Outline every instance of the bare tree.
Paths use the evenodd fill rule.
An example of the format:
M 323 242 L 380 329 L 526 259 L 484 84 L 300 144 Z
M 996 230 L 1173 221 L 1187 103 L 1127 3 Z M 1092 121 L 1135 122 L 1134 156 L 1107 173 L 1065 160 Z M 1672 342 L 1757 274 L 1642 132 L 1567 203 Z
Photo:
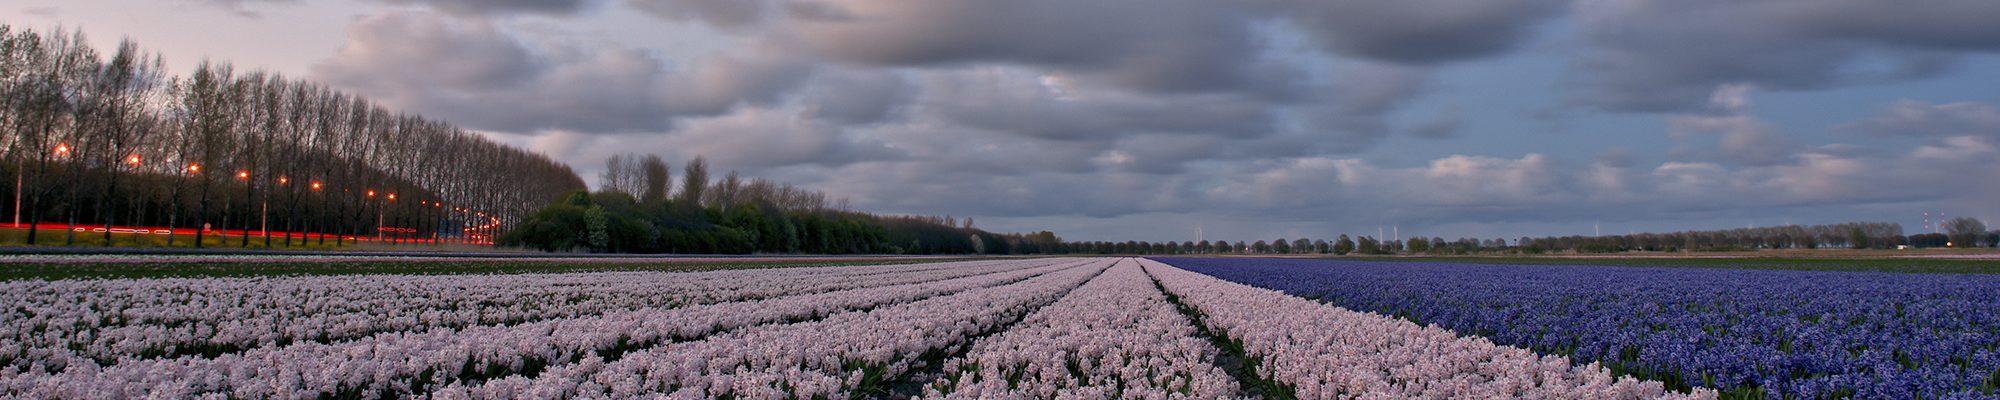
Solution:
M 697 156 L 687 162 L 683 168 L 683 181 L 677 203 L 683 206 L 699 208 L 702 204 L 708 184 L 708 167 L 704 158 Z

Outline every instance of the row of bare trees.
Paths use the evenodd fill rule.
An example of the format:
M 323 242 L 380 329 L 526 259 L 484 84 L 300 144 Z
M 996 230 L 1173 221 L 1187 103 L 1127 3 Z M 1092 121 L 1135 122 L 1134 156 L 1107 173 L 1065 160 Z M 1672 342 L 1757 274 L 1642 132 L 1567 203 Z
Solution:
M 826 254 L 873 253 L 908 254 L 1023 254 L 1056 252 L 1061 240 L 1048 231 L 1030 235 L 992 233 L 976 228 L 972 219 L 943 216 L 878 215 L 848 210 L 846 200 L 830 200 L 826 193 L 764 178 L 746 178 L 733 170 L 715 180 L 706 159 L 697 156 L 681 166 L 679 185 L 672 185 L 672 169 L 659 156 L 627 154 L 608 158 L 598 193 L 575 193 L 539 211 L 502 239 L 501 244 L 555 251 L 713 253 L 803 253 Z
M 44 240 L 35 228 L 63 227 L 65 244 L 112 243 L 116 227 L 161 227 L 171 245 L 176 228 L 197 228 L 195 244 L 212 231 L 238 230 L 232 244 L 273 246 L 274 239 L 291 246 L 313 233 L 312 240 L 341 242 L 351 238 L 414 239 L 478 242 L 547 203 L 584 186 L 569 167 L 541 155 L 506 147 L 443 122 L 388 110 L 368 100 L 315 83 L 261 71 L 241 72 L 224 63 L 205 62 L 185 77 L 169 74 L 160 57 L 124 40 L 108 57 L 89 46 L 81 32 L 39 32 L 0 25 L 0 147 L 4 171 L 16 178 L 6 197 L 16 223 L 28 227 L 29 244 Z M 100 238 L 78 237 L 81 232 L 104 235 Z
M 655 155 L 621 154 L 607 158 L 605 171 L 600 175 L 600 191 L 625 194 L 642 203 L 670 201 L 686 206 L 722 208 L 725 212 L 731 206 L 748 203 L 779 211 L 819 212 L 834 208 L 846 208 L 845 204 L 832 204 L 824 193 L 764 178 L 744 178 L 737 172 L 732 170 L 721 179 L 711 182 L 709 167 L 705 158 L 697 156 L 683 165 L 683 181 L 676 192 L 672 183 L 672 168 L 660 157 Z

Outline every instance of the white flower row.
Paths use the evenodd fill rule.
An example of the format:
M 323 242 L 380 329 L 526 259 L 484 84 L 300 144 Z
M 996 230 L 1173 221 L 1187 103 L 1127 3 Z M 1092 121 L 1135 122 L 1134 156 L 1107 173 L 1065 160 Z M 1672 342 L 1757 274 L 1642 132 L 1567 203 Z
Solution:
M 955 353 L 975 337 L 995 330 L 1061 297 L 1108 267 L 1112 260 L 1092 260 L 1084 264 L 1008 285 L 979 289 L 866 311 L 836 314 L 819 321 L 787 325 L 766 325 L 686 343 L 676 343 L 605 362 L 589 356 L 582 362 L 553 369 L 534 378 L 517 376 L 488 381 L 479 386 L 452 386 L 438 392 L 435 398 L 477 398 L 486 399 L 588 397 L 632 398 L 649 394 L 688 399 L 727 397 L 751 399 L 792 398 L 843 398 L 926 365 L 926 355 Z
M 1040 310 L 1006 332 L 974 344 L 966 358 L 946 361 L 945 369 L 950 375 L 928 388 L 926 397 L 951 399 L 1034 398 L 1219 399 L 1240 396 L 1237 381 L 1214 364 L 1218 352 L 1167 299 L 1135 261 L 1123 261 L 1068 296 Z
M 228 353 L 267 345 L 309 341 L 330 342 L 389 332 L 517 323 L 554 318 L 596 315 L 613 311 L 749 300 L 935 280 L 1019 268 L 1003 261 L 852 267 L 771 269 L 682 273 L 634 272 L 452 276 L 408 276 L 400 275 L 186 279 L 21 281 L 0 284 L 0 364 L 20 369 L 72 348 L 103 365 L 134 356 L 153 357 L 192 353 Z
M 132 360 L 101 368 L 79 359 L 81 366 L 53 374 L 33 372 L 0 378 L 0 394 L 47 398 L 93 398 L 169 394 L 173 397 L 218 394 L 244 398 L 307 397 L 350 395 L 408 397 L 445 384 L 461 384 L 463 378 L 482 379 L 490 372 L 505 376 L 530 370 L 532 365 L 560 365 L 647 347 L 676 338 L 698 337 L 715 331 L 810 318 L 849 310 L 879 306 L 1015 282 L 1077 265 L 1059 260 L 1003 261 L 980 267 L 934 268 L 903 274 L 877 275 L 881 279 L 915 275 L 932 277 L 933 281 L 741 302 L 614 312 L 603 316 L 559 319 L 512 326 L 477 326 L 461 330 L 439 328 L 422 332 L 397 332 L 332 344 L 308 342 L 210 358 L 189 357 L 155 360 Z M 992 272 L 958 278 L 966 271 Z
M 1300 398 L 1534 398 L 1565 399 L 1716 398 L 1717 392 L 1700 388 L 1692 395 L 1666 392 L 1661 383 L 1614 376 L 1599 364 L 1573 365 L 1567 357 L 1538 355 L 1526 349 L 1496 345 L 1480 337 L 1462 337 L 1450 331 L 1370 313 L 1360 313 L 1273 291 L 1232 283 L 1147 260 L 1141 261 L 1165 289 L 1202 314 L 1204 323 L 1216 333 L 1240 342 L 1248 356 L 1262 361 L 1257 369 L 1262 378 L 1292 386 Z

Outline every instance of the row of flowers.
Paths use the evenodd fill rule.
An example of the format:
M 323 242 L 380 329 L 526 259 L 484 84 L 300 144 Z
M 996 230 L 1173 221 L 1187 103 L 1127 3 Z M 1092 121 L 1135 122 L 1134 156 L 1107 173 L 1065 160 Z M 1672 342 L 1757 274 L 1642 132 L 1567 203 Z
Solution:
M 998 261 L 989 265 L 928 268 L 902 273 L 869 275 L 881 281 L 916 280 L 920 282 L 737 302 L 618 311 L 599 316 L 565 318 L 508 326 L 475 326 L 462 329 L 439 328 L 423 331 L 385 333 L 350 341 L 331 343 L 306 342 L 283 346 L 268 346 L 213 358 L 195 357 L 137 360 L 102 366 L 81 357 L 57 358 L 68 367 L 54 373 L 42 368 L 0 370 L 1 393 L 34 397 L 67 398 L 125 397 L 148 393 L 196 394 L 223 393 L 237 397 L 275 397 L 376 394 L 403 397 L 443 384 L 501 376 L 536 373 L 545 368 L 589 358 L 609 357 L 675 340 L 701 337 L 713 332 L 763 324 L 808 320 L 830 314 L 892 304 L 1014 282 L 1076 265 L 1058 260 Z
M 632 272 L 457 276 L 343 276 L 191 279 L 20 281 L 0 283 L 0 341 L 0 365 L 22 370 L 40 362 L 46 368 L 54 355 L 70 351 L 103 365 L 129 358 L 169 358 L 188 355 L 213 356 L 266 346 L 306 342 L 332 343 L 381 333 L 522 323 L 553 318 L 580 317 L 620 311 L 749 300 L 934 280 L 1012 269 L 1012 264 L 989 261 L 925 265 L 723 271 L 691 273 Z
M 684 343 L 675 343 L 605 361 L 591 355 L 577 363 L 554 368 L 535 376 L 515 375 L 474 385 L 453 384 L 435 393 L 435 398 L 478 398 L 485 399 L 587 397 L 629 398 L 659 393 L 672 398 L 845 398 L 883 394 L 892 384 L 965 348 L 975 338 L 997 332 L 1035 310 L 1058 300 L 1110 266 L 1112 260 L 1089 260 L 1078 265 L 1008 285 L 978 289 L 859 312 L 838 313 L 821 320 L 787 325 L 764 325 Z
M 1392 315 L 1488 338 L 1498 343 L 1567 355 L 1580 362 L 1600 362 L 1631 374 L 1680 386 L 1708 386 L 1735 396 L 1781 398 L 1995 398 L 2000 389 L 2000 276 L 1855 272 L 1529 265 L 1483 265 L 1409 262 L 1383 263 L 1325 260 L 1255 259 L 1170 259 L 1177 266 L 1237 282 L 1321 299 L 1346 308 Z
M 1042 398 L 1218 399 L 1239 396 L 1238 382 L 1215 365 L 1218 349 L 1200 336 L 1191 321 L 1176 309 L 1135 261 L 1124 261 L 1060 300 L 1036 312 L 1006 332 L 975 343 L 966 357 L 948 360 L 943 366 L 948 375 L 929 386 L 924 397 L 949 399 Z
M 1480 337 L 1463 337 L 1437 326 L 1424 326 L 1378 314 L 1356 312 L 1277 292 L 1233 283 L 1148 260 L 1141 261 L 1165 289 L 1202 314 L 1202 324 L 1240 345 L 1247 356 L 1257 362 L 1259 377 L 1289 385 L 1302 398 L 1339 398 L 1364 397 L 1617 399 L 1650 398 L 1715 398 L 1716 392 L 1699 388 L 1690 394 L 1667 392 L 1662 383 L 1615 376 L 1599 364 L 1573 365 L 1565 356 L 1539 355 L 1523 348 L 1500 346 Z

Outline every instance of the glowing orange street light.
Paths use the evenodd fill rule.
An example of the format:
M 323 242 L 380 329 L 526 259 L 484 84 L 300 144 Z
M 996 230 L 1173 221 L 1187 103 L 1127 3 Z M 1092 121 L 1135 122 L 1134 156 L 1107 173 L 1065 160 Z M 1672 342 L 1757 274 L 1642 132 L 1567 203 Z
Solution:
M 127 163 L 136 166 L 140 164 L 141 160 L 140 156 L 136 155 L 132 155 L 127 158 Z
M 237 175 L 239 179 L 247 179 L 249 176 L 249 174 L 246 169 L 246 171 L 239 171 L 238 175 Z
M 396 195 L 392 193 L 387 195 L 387 199 L 392 201 L 396 199 Z
M 70 152 L 70 148 L 65 144 L 59 144 L 53 151 L 58 155 L 66 155 Z
M 200 170 L 200 166 L 197 164 L 190 164 L 186 169 L 191 173 L 198 173 Z
M 366 196 L 369 197 L 374 197 L 376 193 L 375 191 L 371 189 L 366 192 Z
M 322 185 L 320 182 L 315 181 L 311 183 L 311 187 L 313 190 L 317 190 L 321 189 Z
M 284 177 L 280 177 L 277 182 L 282 185 L 284 184 L 288 184 L 288 178 Z

